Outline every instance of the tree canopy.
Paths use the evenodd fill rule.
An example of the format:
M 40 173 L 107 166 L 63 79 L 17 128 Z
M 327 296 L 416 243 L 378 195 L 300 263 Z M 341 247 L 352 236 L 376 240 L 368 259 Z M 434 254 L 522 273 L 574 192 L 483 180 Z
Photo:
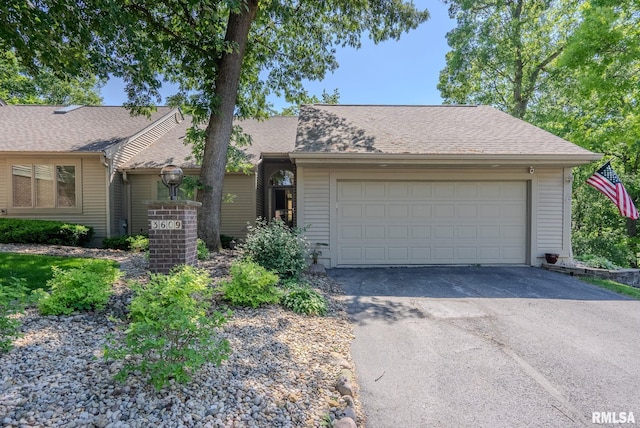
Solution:
M 40 70 L 36 76 L 30 75 L 27 69 L 21 67 L 13 52 L 9 50 L 0 53 L 0 98 L 10 104 L 48 104 L 67 105 L 71 104 L 94 105 L 101 104 L 102 100 L 99 91 L 101 84 L 96 77 L 81 79 L 61 79 L 57 77 L 49 70 Z
M 145 107 L 159 101 L 159 89 L 163 80 L 177 83 L 180 89 L 170 102 L 187 106 L 196 126 L 205 122 L 201 175 L 203 209 L 200 216 L 198 232 L 210 248 L 219 249 L 220 208 L 227 150 L 232 134 L 233 116 L 263 118 L 271 111 L 266 96 L 275 93 L 294 105 L 306 97 L 302 83 L 303 79 L 317 80 L 338 66 L 335 55 L 336 48 L 342 46 L 359 47 L 363 36 L 367 35 L 376 42 L 391 38 L 395 39 L 428 19 L 428 13 L 417 9 L 409 0 L 334 0 L 316 1 L 270 0 L 87 0 L 80 2 L 73 0 L 15 0 L 0 6 L 0 48 L 13 48 L 21 61 L 34 71 L 44 64 L 60 75 L 84 76 L 97 75 L 103 77 L 110 73 L 125 80 L 129 106 L 134 112 L 145 113 Z
M 593 151 L 602 153 L 609 159 L 637 205 L 640 201 L 640 119 L 638 112 L 640 95 L 640 3 L 636 0 L 508 0 L 488 1 L 448 0 L 451 14 L 457 18 L 458 26 L 447 36 L 452 50 L 447 54 L 447 66 L 441 73 L 439 88 L 446 102 L 490 104 Z M 640 246 L 635 221 L 620 217 L 615 206 L 583 181 L 596 170 L 596 165 L 586 165 L 575 170 L 573 202 L 573 248 L 577 256 L 603 256 L 621 265 L 637 265 Z

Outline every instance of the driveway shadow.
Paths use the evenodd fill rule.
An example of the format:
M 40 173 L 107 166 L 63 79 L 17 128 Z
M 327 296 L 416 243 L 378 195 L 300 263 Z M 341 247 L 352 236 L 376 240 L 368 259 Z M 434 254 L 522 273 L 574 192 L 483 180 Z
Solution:
M 382 268 L 336 268 L 328 270 L 328 276 L 341 283 L 347 296 L 385 296 L 431 298 L 515 298 L 538 299 L 595 300 L 634 300 L 625 296 L 585 283 L 574 277 L 537 268 L 522 266 L 509 267 L 447 266 L 434 267 Z

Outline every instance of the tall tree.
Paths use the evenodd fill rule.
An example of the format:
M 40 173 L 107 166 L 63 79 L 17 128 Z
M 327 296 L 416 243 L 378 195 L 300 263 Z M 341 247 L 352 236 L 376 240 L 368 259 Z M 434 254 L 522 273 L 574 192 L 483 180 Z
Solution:
M 428 11 L 420 11 L 408 0 L 329 0 L 325 1 L 261 0 L 87 0 L 80 2 L 73 0 L 15 0 L 0 7 L 0 42 L 14 48 L 18 56 L 29 63 L 35 71 L 41 63 L 57 72 L 78 75 L 111 73 L 124 79 L 129 97 L 127 105 L 135 112 L 144 112 L 146 106 L 159 101 L 158 90 L 163 79 L 178 83 L 181 92 L 171 100 L 187 104 L 196 124 L 207 123 L 205 131 L 190 133 L 203 148 L 200 180 L 204 190 L 198 232 L 210 248 L 219 249 L 220 208 L 227 151 L 233 131 L 232 121 L 234 116 L 262 118 L 269 113 L 267 94 L 276 93 L 294 105 L 306 95 L 301 81 L 322 79 L 326 72 L 336 68 L 335 48 L 339 46 L 359 47 L 364 33 L 377 42 L 390 38 L 399 38 L 403 32 L 413 29 L 428 18 Z
M 553 63 L 565 48 L 570 31 L 577 18 L 579 0 L 444 0 L 449 6 L 449 15 L 457 20 L 457 26 L 447 34 L 448 43 L 451 48 L 446 57 L 446 66 L 441 72 L 438 86 L 445 103 L 473 103 L 493 105 L 518 118 L 524 118 L 528 107 L 538 91 L 543 90 L 548 79 L 552 78 Z
M 27 69 L 20 65 L 14 53 L 10 51 L 0 52 L 0 98 L 11 104 L 46 104 L 67 105 L 71 104 L 98 105 L 103 102 L 99 92 L 102 82 L 93 76 L 85 79 L 60 79 L 48 70 L 42 70 L 35 76 L 30 75 Z

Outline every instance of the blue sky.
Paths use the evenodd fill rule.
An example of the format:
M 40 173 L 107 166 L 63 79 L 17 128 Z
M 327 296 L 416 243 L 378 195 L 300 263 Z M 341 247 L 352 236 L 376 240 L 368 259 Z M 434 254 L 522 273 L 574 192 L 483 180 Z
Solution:
M 426 105 L 441 104 L 441 97 L 436 87 L 440 70 L 445 66 L 445 55 L 448 50 L 445 34 L 454 27 L 455 22 L 449 19 L 446 6 L 439 0 L 416 0 L 414 3 L 421 8 L 427 7 L 431 15 L 430 19 L 415 30 L 402 36 L 400 41 L 388 41 L 375 45 L 367 39 L 359 50 L 349 48 L 339 49 L 337 56 L 340 67 L 320 82 L 308 82 L 305 86 L 310 93 L 320 96 L 323 90 L 330 93 L 337 88 L 340 94 L 340 104 L 413 104 Z M 102 90 L 105 105 L 122 105 L 126 99 L 121 80 L 111 79 Z M 280 109 L 286 105 L 278 100 L 273 100 L 276 109 Z M 169 87 L 162 91 L 163 96 L 171 95 L 173 89 Z

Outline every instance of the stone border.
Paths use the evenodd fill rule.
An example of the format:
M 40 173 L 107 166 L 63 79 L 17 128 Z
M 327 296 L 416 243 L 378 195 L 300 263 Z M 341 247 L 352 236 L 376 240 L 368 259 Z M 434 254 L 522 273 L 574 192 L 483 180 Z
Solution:
M 640 269 L 626 269 L 612 270 L 600 269 L 582 266 L 569 266 L 543 263 L 542 268 L 552 271 L 570 275 L 571 276 L 583 276 L 595 278 L 607 279 L 634 287 L 640 288 Z

